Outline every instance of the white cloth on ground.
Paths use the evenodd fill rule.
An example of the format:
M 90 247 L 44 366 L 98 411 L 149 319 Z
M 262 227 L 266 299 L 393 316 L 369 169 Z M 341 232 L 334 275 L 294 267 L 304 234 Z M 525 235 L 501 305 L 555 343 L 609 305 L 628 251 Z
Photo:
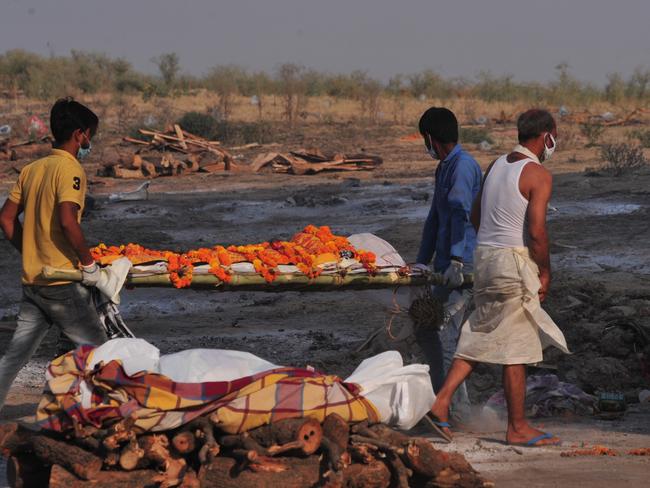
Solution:
M 498 364 L 532 364 L 542 361 L 544 348 L 553 345 L 565 353 L 569 352 L 564 335 L 546 312 L 542 309 L 538 293 L 541 286 L 538 267 L 530 257 L 528 248 L 498 248 L 487 246 L 478 246 L 475 252 L 474 299 L 475 309 L 463 326 L 455 357 L 473 361 Z
M 281 367 L 247 352 L 215 349 L 192 349 L 161 356 L 158 349 L 142 339 L 121 338 L 110 340 L 94 349 L 87 366 L 90 371 L 100 362 L 108 362 L 114 359 L 120 360 L 126 373 L 131 375 L 141 371 L 163 374 L 174 381 L 196 383 L 211 381 L 228 381 Z M 396 351 L 387 351 L 363 361 L 345 382 L 355 383 L 361 388 L 360 393 L 377 407 L 382 422 L 404 429 L 412 428 L 429 410 L 435 398 L 428 372 L 429 366 L 421 364 L 403 365 L 402 356 Z M 91 392 L 83 380 L 81 386 L 82 404 L 89 406 Z

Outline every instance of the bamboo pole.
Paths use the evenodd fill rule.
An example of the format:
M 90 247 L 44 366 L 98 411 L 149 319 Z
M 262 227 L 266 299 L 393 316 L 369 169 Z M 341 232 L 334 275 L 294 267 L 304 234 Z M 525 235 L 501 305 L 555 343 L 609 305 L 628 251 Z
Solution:
M 411 276 L 392 272 L 373 275 L 367 273 L 322 275 L 312 278 L 299 274 L 279 274 L 273 282 L 269 283 L 259 274 L 233 274 L 230 282 L 225 282 L 211 274 L 194 274 L 189 288 L 195 289 L 208 288 L 220 291 L 248 290 L 267 291 L 288 291 L 292 290 L 311 291 L 334 291 L 342 288 L 351 289 L 367 289 L 390 288 L 402 286 L 442 285 L 442 274 L 434 273 L 424 276 Z M 157 274 L 147 276 L 129 275 L 126 282 L 127 286 L 144 287 L 172 287 L 168 274 Z M 81 281 L 81 271 L 77 270 L 58 269 L 47 266 L 42 269 L 42 276 L 49 280 Z M 473 281 L 473 275 L 467 274 L 464 282 L 470 285 Z

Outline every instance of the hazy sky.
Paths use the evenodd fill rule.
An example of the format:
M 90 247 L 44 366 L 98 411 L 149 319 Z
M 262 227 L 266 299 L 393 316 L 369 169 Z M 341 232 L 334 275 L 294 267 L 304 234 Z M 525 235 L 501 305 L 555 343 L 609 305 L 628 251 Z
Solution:
M 628 74 L 639 64 L 650 68 L 650 0 L 449 0 L 445 2 L 420 0 L 237 0 L 230 1 L 199 0 L 0 0 L 0 53 L 14 47 L 42 53 L 68 54 L 71 49 L 99 51 L 127 58 L 139 70 L 156 71 L 150 59 L 163 52 L 177 51 L 184 71 L 199 75 L 215 64 L 236 63 L 252 69 L 272 70 L 282 62 L 296 62 L 322 71 L 345 72 L 360 69 L 385 80 L 394 73 L 410 73 L 430 68 L 449 76 L 474 76 L 481 70 L 489 70 L 495 74 L 514 74 L 518 79 L 546 81 L 554 76 L 554 66 L 563 61 L 570 63 L 573 74 L 582 79 L 603 84 L 607 74 L 616 71 Z

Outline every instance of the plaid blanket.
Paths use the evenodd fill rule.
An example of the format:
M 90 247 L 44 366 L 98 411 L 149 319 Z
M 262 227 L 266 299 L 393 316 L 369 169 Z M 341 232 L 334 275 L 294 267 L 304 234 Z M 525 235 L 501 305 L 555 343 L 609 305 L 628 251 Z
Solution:
M 337 413 L 351 423 L 365 420 L 378 421 L 378 413 L 373 404 L 358 393 L 359 389 L 355 384 L 345 383 L 338 377 L 298 368 L 278 368 L 231 381 L 196 383 L 179 383 L 161 374 L 141 372 L 131 376 L 126 374 L 119 360 L 101 363 L 92 371 L 85 371 L 94 347 L 82 346 L 51 361 L 46 372 L 47 384 L 37 411 L 37 421 L 43 428 L 61 432 L 73 428 L 73 421 L 100 428 L 127 418 L 135 419 L 135 428 L 142 431 L 162 431 L 176 428 L 204 414 L 212 412 L 212 420 L 222 430 L 229 433 L 238 433 L 286 418 L 312 417 L 322 422 L 329 413 Z

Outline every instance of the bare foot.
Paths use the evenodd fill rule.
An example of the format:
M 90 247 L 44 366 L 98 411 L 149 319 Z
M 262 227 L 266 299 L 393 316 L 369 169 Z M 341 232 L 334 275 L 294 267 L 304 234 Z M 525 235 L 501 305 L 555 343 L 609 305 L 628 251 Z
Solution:
M 506 436 L 506 440 L 508 444 L 524 445 L 531 440 L 539 436 L 545 435 L 547 433 L 534 428 L 527 423 L 516 429 L 509 425 Z M 558 437 L 552 436 L 553 437 L 544 438 L 530 445 L 532 447 L 536 447 L 548 445 L 556 445 L 561 442 Z

